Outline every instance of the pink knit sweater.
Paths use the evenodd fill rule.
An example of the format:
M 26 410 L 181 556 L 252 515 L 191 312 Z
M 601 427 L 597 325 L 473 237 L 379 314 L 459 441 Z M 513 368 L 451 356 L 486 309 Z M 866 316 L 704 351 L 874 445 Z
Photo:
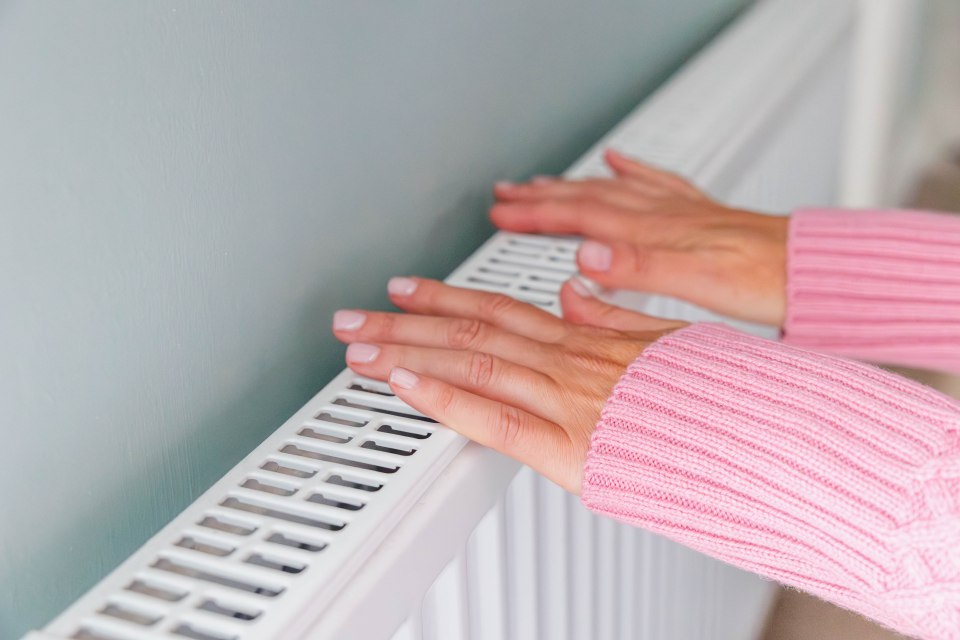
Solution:
M 583 476 L 582 501 L 592 510 L 659 533 L 718 558 L 804 590 L 861 613 L 903 633 L 930 639 L 960 639 L 960 404 L 928 388 L 867 365 L 749 336 L 718 325 L 698 324 L 676 332 L 654 343 L 631 365 L 612 393 L 594 435 Z M 932 214 L 805 211 L 794 216 L 790 245 L 787 342 L 890 362 L 960 368 L 960 220 Z
M 860 211 L 808 210 L 795 213 L 791 220 L 788 248 L 788 306 L 783 339 L 794 345 L 875 362 L 930 368 L 960 373 L 960 216 L 913 211 Z

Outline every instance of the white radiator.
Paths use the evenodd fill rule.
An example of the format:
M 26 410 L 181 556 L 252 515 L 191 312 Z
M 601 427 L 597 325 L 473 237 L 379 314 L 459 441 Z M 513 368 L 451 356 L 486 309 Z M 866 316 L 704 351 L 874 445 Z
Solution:
M 250 638 L 443 640 L 668 638 L 674 640 L 757 637 L 769 606 L 773 585 L 646 533 L 589 514 L 576 499 L 509 460 L 473 444 L 402 405 L 383 385 L 345 371 L 236 467 L 99 584 L 33 638 L 240 640 Z M 681 172 L 725 201 L 773 212 L 836 201 L 855 9 L 845 0 L 771 0 L 759 3 L 631 115 L 568 172 L 575 177 L 604 173 L 599 152 L 608 145 Z M 574 272 L 575 240 L 497 234 L 448 279 L 454 284 L 506 292 L 556 312 L 559 285 Z M 711 316 L 690 306 L 665 298 L 617 294 L 616 301 L 654 314 L 697 320 Z

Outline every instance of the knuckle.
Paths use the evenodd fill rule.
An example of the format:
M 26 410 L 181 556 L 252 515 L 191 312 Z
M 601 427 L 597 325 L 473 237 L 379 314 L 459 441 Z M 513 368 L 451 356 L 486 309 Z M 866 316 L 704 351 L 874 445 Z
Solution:
M 437 390 L 435 397 L 435 404 L 439 415 L 450 415 L 455 408 L 456 396 L 455 390 L 452 386 L 444 385 Z
M 494 376 L 494 358 L 490 354 L 479 352 L 474 352 L 469 359 L 467 377 L 467 382 L 474 387 L 485 387 L 490 383 Z
M 495 321 L 510 313 L 517 305 L 517 301 L 503 294 L 491 294 L 483 298 L 479 305 L 479 310 L 482 317 L 491 321 Z
M 483 328 L 483 324 L 481 321 L 472 319 L 456 319 L 450 323 L 448 330 L 447 342 L 450 347 L 454 349 L 461 350 L 469 349 L 478 347 L 482 340 Z
M 509 451 L 515 448 L 521 440 L 523 434 L 526 428 L 526 421 L 523 414 L 515 407 L 502 404 L 496 414 L 496 423 L 493 430 L 497 447 L 505 451 Z
M 630 252 L 630 270 L 637 276 L 647 276 L 651 270 L 651 257 L 649 252 L 643 251 L 636 247 L 633 247 Z
M 589 351 L 581 351 L 570 355 L 574 368 L 592 373 L 605 372 L 609 366 L 609 360 L 602 355 Z

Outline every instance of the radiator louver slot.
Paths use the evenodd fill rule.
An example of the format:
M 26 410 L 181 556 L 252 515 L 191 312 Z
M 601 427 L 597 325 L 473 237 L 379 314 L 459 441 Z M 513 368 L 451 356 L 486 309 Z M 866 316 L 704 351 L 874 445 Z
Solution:
M 353 436 L 342 435 L 327 428 L 316 426 L 311 426 L 303 428 L 299 433 L 299 435 L 325 441 L 332 442 L 339 444 L 344 444 L 349 442 Z
M 357 379 L 350 383 L 348 389 L 354 391 L 358 391 L 390 397 L 395 397 L 387 384 L 378 381 L 370 380 L 361 380 Z
M 157 569 L 238 590 L 271 598 L 278 596 L 284 591 L 283 587 L 274 585 L 256 584 L 231 575 L 190 565 L 179 560 L 174 560 L 166 558 L 160 558 L 152 566 Z
M 402 417 L 434 423 L 435 421 L 411 410 L 403 411 L 375 405 L 376 404 L 364 404 L 358 401 L 349 399 L 344 397 L 339 397 L 334 400 L 334 404 L 351 408 L 369 411 L 387 415 Z
M 287 461 L 268 460 L 260 466 L 260 469 L 271 472 L 303 479 L 311 478 L 317 474 L 316 470 L 301 467 Z
M 221 502 L 221 506 L 232 508 L 276 519 L 332 531 L 338 531 L 346 527 L 347 523 L 330 518 L 298 514 L 270 506 L 256 503 L 250 499 L 230 497 Z
M 179 625 L 173 630 L 173 634 L 194 640 L 235 640 L 239 637 L 233 634 L 227 635 L 209 631 L 197 627 L 191 624 L 184 623 Z
M 96 632 L 88 628 L 82 627 L 73 635 L 69 637 L 73 640 L 129 640 L 125 638 L 118 635 L 108 635 Z
M 109 604 L 99 612 L 102 614 L 144 626 L 149 626 L 153 625 L 161 619 L 163 615 L 152 613 L 154 614 L 134 610 L 125 606 L 114 604 Z
M 245 610 L 229 605 L 224 604 L 213 599 L 205 599 L 198 609 L 244 621 L 250 621 L 254 620 L 260 616 L 262 612 L 258 610 Z
M 358 511 L 362 509 L 365 503 L 361 501 L 352 499 L 345 497 L 336 496 L 329 493 L 324 494 L 319 492 L 309 496 L 308 501 L 315 503 L 351 511 Z
M 202 526 L 232 534 L 244 536 L 249 536 L 257 530 L 256 526 L 249 525 L 227 517 L 208 515 L 201 520 L 198 524 Z
M 472 277 L 467 279 L 468 282 L 472 284 L 484 286 L 486 288 L 505 288 L 509 286 L 509 281 L 497 281 L 485 278 Z
M 327 546 L 325 542 L 307 541 L 291 535 L 283 533 L 274 533 L 266 540 L 269 542 L 302 550 L 314 553 L 321 551 Z
M 168 602 L 177 602 L 183 599 L 187 595 L 186 591 L 179 590 L 175 588 L 152 581 L 143 579 L 137 579 L 126 586 L 126 590 L 137 593 Z
M 394 455 L 407 456 L 413 455 L 417 449 L 410 447 L 406 447 L 402 445 L 395 445 L 381 440 L 371 439 L 364 442 L 361 446 L 363 448 L 382 452 Z
M 354 477 L 352 478 L 344 474 L 336 474 L 329 477 L 326 482 L 337 485 L 361 490 L 371 492 L 379 491 L 384 486 L 373 481 L 364 480 Z
M 294 445 L 288 445 L 281 449 L 282 452 L 328 462 L 389 474 L 394 473 L 399 470 L 399 466 L 375 464 L 327 454 L 322 452 L 308 450 Z
M 316 416 L 317 421 L 326 422 L 343 425 L 356 428 L 361 428 L 367 424 L 367 422 L 358 420 L 353 418 L 348 415 L 341 412 L 336 412 L 326 411 Z
M 245 561 L 246 563 L 292 574 L 300 574 L 306 567 L 302 564 L 293 562 L 268 556 L 263 554 L 256 553 L 249 556 Z
M 430 437 L 431 432 L 411 426 L 392 424 L 384 424 L 377 429 L 378 432 L 421 440 Z
M 256 478 L 249 478 L 241 484 L 241 487 L 264 492 L 269 494 L 287 497 L 292 495 L 297 492 L 297 488 L 289 485 L 285 485 Z
M 212 555 L 218 557 L 224 557 L 230 555 L 235 549 L 235 547 L 223 543 L 200 540 L 192 536 L 186 536 L 175 542 L 176 546 Z

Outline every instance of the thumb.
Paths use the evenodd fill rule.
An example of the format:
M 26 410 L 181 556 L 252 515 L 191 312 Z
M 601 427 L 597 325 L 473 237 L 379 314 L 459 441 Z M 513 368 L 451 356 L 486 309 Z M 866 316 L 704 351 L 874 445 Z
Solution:
M 564 319 L 575 324 L 584 324 L 628 332 L 657 330 L 672 327 L 675 323 L 605 303 L 595 296 L 597 285 L 576 274 L 564 284 L 560 292 L 560 299 Z
M 669 295 L 679 279 L 690 271 L 690 257 L 682 253 L 624 242 L 613 242 L 605 243 L 587 238 L 579 247 L 576 257 L 578 268 L 586 277 L 604 287 L 614 289 L 624 289 Z

